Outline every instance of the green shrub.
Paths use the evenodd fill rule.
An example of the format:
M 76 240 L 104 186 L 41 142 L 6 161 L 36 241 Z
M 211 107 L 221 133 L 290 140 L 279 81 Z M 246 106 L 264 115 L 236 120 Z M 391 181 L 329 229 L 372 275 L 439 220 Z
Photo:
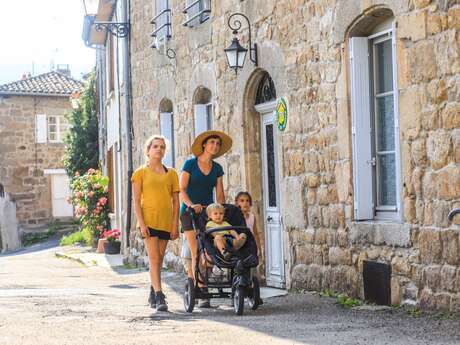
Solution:
M 79 243 L 80 244 L 88 245 L 88 246 L 92 244 L 92 239 L 93 237 L 90 229 L 86 227 L 81 230 L 73 233 L 66 236 L 62 237 L 60 244 L 62 246 L 66 246 L 75 244 Z

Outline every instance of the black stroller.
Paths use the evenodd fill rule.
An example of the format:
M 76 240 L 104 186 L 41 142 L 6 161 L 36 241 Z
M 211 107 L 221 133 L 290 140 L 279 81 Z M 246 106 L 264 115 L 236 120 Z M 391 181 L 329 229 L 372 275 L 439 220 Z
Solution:
M 225 220 L 233 226 L 206 229 L 207 216 L 205 211 L 196 215 L 191 207 L 187 210 L 191 215 L 194 231 L 195 229 L 198 245 L 195 269 L 195 280 L 188 278 L 186 284 L 183 298 L 185 310 L 189 313 L 193 311 L 196 299 L 221 298 L 232 298 L 236 315 L 243 315 L 245 298 L 247 298 L 249 306 L 254 310 L 258 309 L 260 298 L 260 288 L 258 278 L 251 275 L 250 268 L 258 266 L 257 244 L 250 230 L 246 225 L 244 217 L 240 209 L 232 204 L 225 204 Z M 233 229 L 239 233 L 245 232 L 247 236 L 245 244 L 238 250 L 232 251 L 230 258 L 225 259 L 214 245 L 212 233 L 217 231 Z M 204 261 L 208 264 L 217 266 L 217 268 L 223 275 L 217 275 L 199 264 Z M 204 288 L 197 285 L 202 284 Z

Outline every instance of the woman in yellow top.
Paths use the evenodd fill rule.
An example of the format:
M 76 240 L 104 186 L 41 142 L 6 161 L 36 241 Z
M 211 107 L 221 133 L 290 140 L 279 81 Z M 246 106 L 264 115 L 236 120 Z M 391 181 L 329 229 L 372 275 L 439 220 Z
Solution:
M 160 311 L 167 311 L 167 306 L 161 286 L 161 270 L 166 247 L 169 239 L 174 240 L 178 238 L 179 196 L 179 186 L 177 173 L 174 169 L 166 167 L 161 163 L 166 151 L 166 140 L 163 136 L 153 135 L 145 142 L 144 151 L 148 163 L 136 169 L 131 178 L 134 198 L 134 208 L 139 228 L 142 235 L 149 259 L 151 286 L 149 300 L 150 306 Z

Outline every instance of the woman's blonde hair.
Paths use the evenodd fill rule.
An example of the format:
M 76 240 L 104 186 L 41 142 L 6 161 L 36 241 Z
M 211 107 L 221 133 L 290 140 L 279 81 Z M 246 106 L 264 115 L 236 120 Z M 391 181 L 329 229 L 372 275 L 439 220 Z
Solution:
M 161 135 L 156 134 L 151 136 L 145 141 L 144 148 L 144 154 L 146 158 L 146 159 L 148 163 L 149 156 L 148 158 L 148 153 L 151 147 L 154 140 L 162 140 L 164 143 L 166 147 L 166 150 L 168 150 L 169 146 L 169 142 L 165 137 Z

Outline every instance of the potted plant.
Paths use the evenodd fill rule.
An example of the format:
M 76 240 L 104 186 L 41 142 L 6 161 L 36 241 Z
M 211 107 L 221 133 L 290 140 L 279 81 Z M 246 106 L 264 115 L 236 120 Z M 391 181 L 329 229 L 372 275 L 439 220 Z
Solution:
M 111 229 L 113 230 L 107 230 L 102 233 L 102 237 L 106 240 L 104 243 L 104 252 L 107 254 L 118 254 L 120 253 L 121 243 L 119 239 L 121 234 L 120 230 L 116 229 Z

